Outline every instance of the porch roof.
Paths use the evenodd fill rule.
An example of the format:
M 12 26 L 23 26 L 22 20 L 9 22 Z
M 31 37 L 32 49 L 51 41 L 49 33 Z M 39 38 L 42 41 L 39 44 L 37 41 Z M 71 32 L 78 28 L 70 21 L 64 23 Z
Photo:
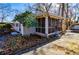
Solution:
M 50 13 L 49 15 L 51 18 L 58 19 L 67 19 L 61 16 L 56 16 Z M 41 13 L 43 14 L 39 14 L 35 17 L 38 18 L 42 18 L 47 16 L 47 14 L 45 13 Z

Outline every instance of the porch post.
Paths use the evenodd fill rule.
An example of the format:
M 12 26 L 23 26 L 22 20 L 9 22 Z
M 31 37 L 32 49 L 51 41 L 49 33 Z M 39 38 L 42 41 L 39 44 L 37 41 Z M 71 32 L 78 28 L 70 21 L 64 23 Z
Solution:
M 22 25 L 21 23 L 21 31 L 22 37 L 24 34 L 23 23 Z
M 63 19 L 62 22 L 62 31 L 65 32 L 66 30 L 65 19 Z
M 45 17 L 45 33 L 48 38 L 48 17 Z

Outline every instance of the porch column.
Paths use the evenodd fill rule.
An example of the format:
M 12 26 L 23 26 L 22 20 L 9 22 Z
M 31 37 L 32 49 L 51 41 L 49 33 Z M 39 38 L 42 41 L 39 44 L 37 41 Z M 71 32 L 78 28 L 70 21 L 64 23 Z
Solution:
M 17 28 L 18 26 L 18 33 L 19 31 L 20 33 L 19 28 L 20 23 L 16 23 L 18 24 Z
M 22 37 L 24 34 L 23 23 L 22 25 L 21 23 L 21 31 Z
M 45 33 L 48 38 L 48 17 L 46 17 L 45 20 Z
M 62 22 L 62 31 L 65 32 L 66 30 L 65 19 L 63 19 Z

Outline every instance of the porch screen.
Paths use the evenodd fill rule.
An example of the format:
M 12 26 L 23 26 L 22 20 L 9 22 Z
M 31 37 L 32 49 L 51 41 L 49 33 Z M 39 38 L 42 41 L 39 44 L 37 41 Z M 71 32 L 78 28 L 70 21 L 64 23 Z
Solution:
M 36 32 L 45 33 L 45 18 L 39 18 L 38 20 L 37 18 L 38 25 L 36 29 Z
M 61 31 L 61 20 L 55 19 L 51 18 L 53 19 L 48 20 L 49 24 L 48 31 L 49 33 L 53 33 L 55 31 Z

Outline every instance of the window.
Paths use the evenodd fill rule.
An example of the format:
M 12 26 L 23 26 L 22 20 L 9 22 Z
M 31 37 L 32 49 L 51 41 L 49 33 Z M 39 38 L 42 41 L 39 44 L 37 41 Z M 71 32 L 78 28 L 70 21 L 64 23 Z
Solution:
M 18 27 L 18 23 L 16 23 L 16 27 Z

